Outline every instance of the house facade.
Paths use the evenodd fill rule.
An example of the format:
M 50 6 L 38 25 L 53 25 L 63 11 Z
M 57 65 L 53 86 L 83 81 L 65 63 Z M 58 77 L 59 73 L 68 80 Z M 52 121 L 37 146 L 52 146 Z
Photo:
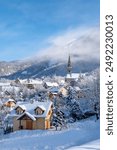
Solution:
M 53 88 L 49 89 L 48 95 L 50 100 L 52 100 L 56 97 L 60 97 L 61 93 L 63 95 L 61 96 L 65 96 L 63 97 L 67 96 L 68 92 L 66 88 L 64 87 L 51 87 Z
M 16 101 L 13 99 L 8 99 L 4 104 L 5 107 L 12 108 L 16 106 Z
M 11 115 L 13 122 L 13 131 L 26 129 L 27 130 L 44 129 L 42 130 L 49 129 L 51 126 L 52 108 L 53 107 L 52 102 L 36 102 L 32 103 L 28 103 L 17 105 L 16 107 L 11 114 Z

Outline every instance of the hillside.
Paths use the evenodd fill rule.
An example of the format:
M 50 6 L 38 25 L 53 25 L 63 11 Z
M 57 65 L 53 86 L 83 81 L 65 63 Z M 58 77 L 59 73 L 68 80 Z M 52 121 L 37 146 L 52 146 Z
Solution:
M 26 130 L 22 131 L 18 131 L 1 137 L 0 144 L 0 149 L 3 150 L 33 150 L 60 150 L 67 149 L 71 147 L 77 146 L 79 150 L 79 146 L 92 141 L 98 140 L 96 148 L 94 143 L 92 146 L 89 144 L 87 145 L 91 147 L 91 149 L 95 149 L 97 150 L 99 149 L 99 145 L 100 129 L 99 124 L 100 124 L 99 120 L 97 121 L 95 121 L 95 116 L 88 119 L 83 120 L 76 123 L 69 124 L 67 130 L 66 128 L 61 130 L 62 131 L 48 130 L 50 131 L 36 130 L 30 131 Z M 86 147 L 80 150 L 88 150 L 87 146 L 83 146 Z
M 36 61 L 38 62 L 28 61 L 30 60 L 23 62 L 17 62 L 17 61 L 10 63 L 6 62 L 2 62 L 1 65 L 0 74 L 1 78 L 15 79 L 20 78 L 22 79 L 27 78 L 36 78 L 46 76 L 51 76 L 55 75 L 60 76 L 65 76 L 67 72 L 67 61 L 65 62 L 52 62 L 48 60 L 42 61 L 40 62 Z M 76 61 L 72 63 L 73 69 L 72 67 L 73 72 L 89 72 L 99 67 L 99 62 L 97 61 L 93 61 L 93 64 L 92 61 Z
M 23 70 L 28 67 L 31 66 L 31 62 L 27 61 L 14 61 L 8 62 L 4 61 L 0 61 L 0 76 L 7 76 L 12 74 L 20 70 Z

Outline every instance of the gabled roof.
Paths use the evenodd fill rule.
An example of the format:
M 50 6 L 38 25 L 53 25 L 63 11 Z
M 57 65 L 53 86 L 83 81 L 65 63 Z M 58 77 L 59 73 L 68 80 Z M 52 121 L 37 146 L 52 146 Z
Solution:
M 17 105 L 15 108 L 15 111 L 19 106 L 22 110 L 26 110 L 26 107 L 23 105 Z
M 47 109 L 42 105 L 39 106 L 38 105 L 35 109 L 39 108 L 43 110 L 44 111 Z
M 16 103 L 17 102 L 13 99 L 9 99 L 5 102 L 12 102 Z
M 35 117 L 28 112 L 25 112 L 16 119 L 19 120 L 24 116 L 26 115 L 27 116 L 32 120 L 35 121 L 37 119 Z
M 20 102 L 20 105 L 19 103 L 11 113 L 11 116 L 19 116 L 15 113 L 17 112 L 15 111 L 17 107 L 19 107 L 23 108 L 23 111 L 25 108 L 26 112 L 27 112 L 31 114 L 32 115 L 37 118 L 42 117 L 46 117 L 52 105 L 52 102 L 50 101 L 44 102 L 40 102 L 36 101 L 32 103 L 28 102 Z M 39 108 L 44 109 L 44 113 L 42 114 L 36 115 L 34 110 L 35 110 L 36 107 L 41 107 Z

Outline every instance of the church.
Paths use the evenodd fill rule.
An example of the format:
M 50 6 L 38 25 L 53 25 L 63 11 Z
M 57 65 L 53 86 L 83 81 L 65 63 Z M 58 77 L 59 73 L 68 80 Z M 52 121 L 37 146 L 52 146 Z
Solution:
M 66 83 L 67 82 L 78 81 L 80 76 L 80 73 L 72 73 L 72 68 L 71 57 L 70 54 L 68 58 L 67 69 L 67 74 L 65 78 Z

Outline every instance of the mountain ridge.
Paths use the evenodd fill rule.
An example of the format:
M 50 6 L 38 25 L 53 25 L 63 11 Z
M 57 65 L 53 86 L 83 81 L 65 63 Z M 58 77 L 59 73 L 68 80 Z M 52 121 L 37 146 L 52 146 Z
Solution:
M 21 79 L 28 78 L 40 78 L 44 76 L 51 76 L 55 75 L 60 76 L 66 76 L 67 72 L 67 62 L 63 61 L 62 62 L 58 61 L 54 62 L 51 62 L 51 60 L 47 60 L 39 61 L 37 60 L 33 61 L 28 61 L 30 60 L 23 62 L 14 61 L 14 63 L 6 63 L 6 62 L 1 64 L 1 62 L 0 61 L 1 69 L 5 70 L 6 68 L 6 71 L 1 73 L 0 71 L 0 78 L 14 79 L 21 78 Z M 79 61 L 72 62 L 72 72 L 80 72 L 84 73 L 85 72 L 89 72 L 99 67 L 99 62 L 96 60 L 81 61 L 77 60 Z

